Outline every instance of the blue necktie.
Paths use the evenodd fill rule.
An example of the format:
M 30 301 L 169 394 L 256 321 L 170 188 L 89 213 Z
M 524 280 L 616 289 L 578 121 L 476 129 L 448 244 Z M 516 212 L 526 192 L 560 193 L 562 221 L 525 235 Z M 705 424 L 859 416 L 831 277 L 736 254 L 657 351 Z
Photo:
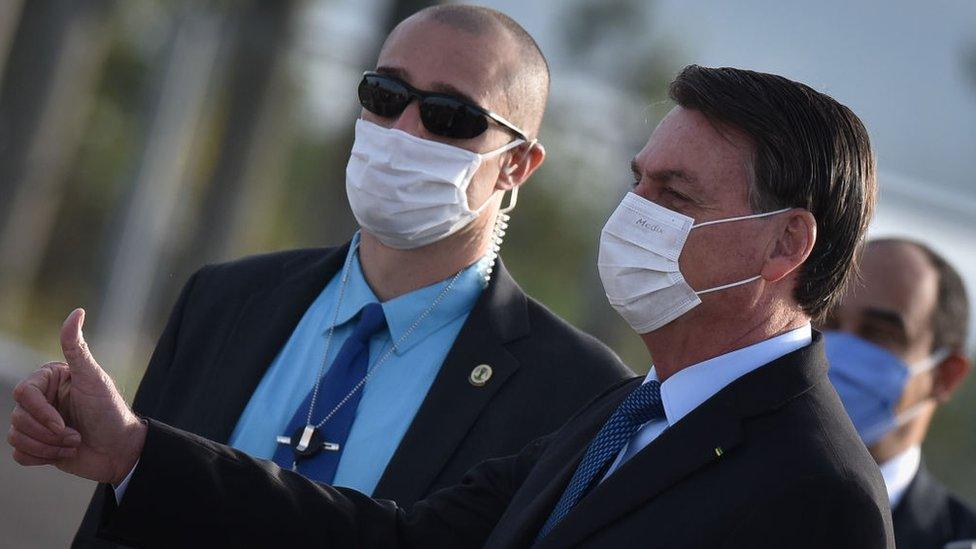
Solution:
M 354 394 L 349 394 L 366 376 L 369 364 L 369 344 L 371 338 L 387 325 L 381 304 L 369 303 L 362 308 L 358 323 L 337 354 L 330 368 L 322 378 L 311 424 L 316 426 L 344 399 L 348 399 L 320 429 L 323 435 L 319 442 L 339 444 L 338 450 L 323 450 L 314 456 L 298 460 L 298 472 L 317 482 L 332 483 L 363 392 L 362 386 Z M 312 395 L 311 390 L 289 422 L 284 434 L 292 439 L 293 443 L 308 423 L 308 416 Z M 281 467 L 290 469 L 296 461 L 292 446 L 287 444 L 279 444 L 272 460 Z
M 545 537 L 580 501 L 603 475 L 616 456 L 643 424 L 653 419 L 664 417 L 664 410 L 660 392 L 660 383 L 654 379 L 636 388 L 616 409 L 589 445 L 573 476 L 537 537 L 536 542 Z

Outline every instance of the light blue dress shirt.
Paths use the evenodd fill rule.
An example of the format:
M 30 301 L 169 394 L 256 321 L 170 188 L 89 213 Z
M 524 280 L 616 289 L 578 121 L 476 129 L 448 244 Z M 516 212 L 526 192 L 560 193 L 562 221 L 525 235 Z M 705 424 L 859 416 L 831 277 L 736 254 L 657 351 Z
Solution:
M 365 494 L 372 493 L 425 397 L 474 304 L 485 286 L 486 258 L 464 270 L 452 288 L 411 334 L 407 332 L 453 277 L 382 303 L 388 327 L 370 340 L 370 377 L 365 385 L 352 428 L 343 450 L 333 484 L 353 488 Z M 341 281 L 340 270 L 310 306 L 269 368 L 245 408 L 230 438 L 230 445 L 256 458 L 271 459 L 276 448 L 276 436 L 282 435 L 289 421 L 302 401 L 312 389 L 323 360 L 328 332 L 334 318 Z M 379 301 L 367 283 L 359 262 L 357 233 L 347 256 L 349 274 L 325 362 L 329 366 L 356 324 L 352 321 L 365 304 Z M 394 352 L 374 370 L 374 365 L 386 353 L 393 342 L 397 343 Z
M 678 371 L 661 384 L 661 397 L 665 411 L 665 418 L 653 420 L 644 424 L 621 451 L 603 478 L 609 476 L 624 462 L 651 443 L 665 430 L 676 423 L 700 405 L 740 377 L 774 360 L 812 343 L 812 327 L 808 324 L 801 327 L 744 348 L 701 362 Z M 652 366 L 644 382 L 658 379 L 655 370 Z

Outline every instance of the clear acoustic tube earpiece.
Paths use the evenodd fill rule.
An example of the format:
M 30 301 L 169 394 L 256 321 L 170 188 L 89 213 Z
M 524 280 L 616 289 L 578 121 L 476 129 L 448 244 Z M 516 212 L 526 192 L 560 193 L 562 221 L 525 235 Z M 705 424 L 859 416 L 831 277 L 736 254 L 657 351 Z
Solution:
M 488 255 L 488 265 L 485 271 L 484 282 L 486 286 L 489 283 L 494 270 L 495 264 L 497 259 L 511 218 L 509 214 L 514 208 L 517 202 L 518 187 L 512 188 L 510 199 L 508 205 L 500 209 L 496 217 L 492 235 L 491 248 Z

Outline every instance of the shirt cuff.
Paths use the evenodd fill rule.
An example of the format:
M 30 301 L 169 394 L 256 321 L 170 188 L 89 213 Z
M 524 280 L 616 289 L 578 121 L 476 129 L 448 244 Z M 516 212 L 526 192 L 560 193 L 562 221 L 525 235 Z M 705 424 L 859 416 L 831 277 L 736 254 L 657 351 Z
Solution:
M 139 461 L 137 460 L 136 464 L 133 467 L 121 482 L 117 486 L 113 486 L 114 493 L 116 501 L 116 504 L 121 504 L 122 499 L 129 483 L 135 471 L 138 466 Z

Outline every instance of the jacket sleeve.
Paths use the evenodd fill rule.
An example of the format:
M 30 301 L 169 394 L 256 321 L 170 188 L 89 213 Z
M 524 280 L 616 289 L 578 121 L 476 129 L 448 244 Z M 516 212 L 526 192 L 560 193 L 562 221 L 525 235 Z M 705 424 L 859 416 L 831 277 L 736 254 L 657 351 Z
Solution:
M 408 513 L 389 501 L 374 500 L 353 490 L 318 484 L 267 461 L 256 460 L 239 451 L 151 420 L 143 453 L 120 506 L 107 509 L 99 536 L 141 547 L 226 546 L 378 547 L 390 548 L 437 547 L 481 547 L 549 440 L 538 439 L 516 456 L 487 461 L 471 470 L 457 486 L 447 488 L 416 504 Z
M 205 267 L 192 275 L 182 289 L 152 356 L 133 402 L 133 408 L 138 414 L 154 416 L 157 402 L 162 393 L 176 350 L 178 338 L 185 311 L 196 282 L 207 268 Z M 101 521 L 106 499 L 112 497 L 110 487 L 98 485 L 71 546 L 76 549 L 93 548 L 108 549 L 117 546 L 95 538 L 97 527 Z
M 874 497 L 855 481 L 826 475 L 811 477 L 769 497 L 752 508 L 722 545 L 727 548 L 780 547 L 798 548 L 869 549 L 894 549 L 891 520 L 887 502 Z

